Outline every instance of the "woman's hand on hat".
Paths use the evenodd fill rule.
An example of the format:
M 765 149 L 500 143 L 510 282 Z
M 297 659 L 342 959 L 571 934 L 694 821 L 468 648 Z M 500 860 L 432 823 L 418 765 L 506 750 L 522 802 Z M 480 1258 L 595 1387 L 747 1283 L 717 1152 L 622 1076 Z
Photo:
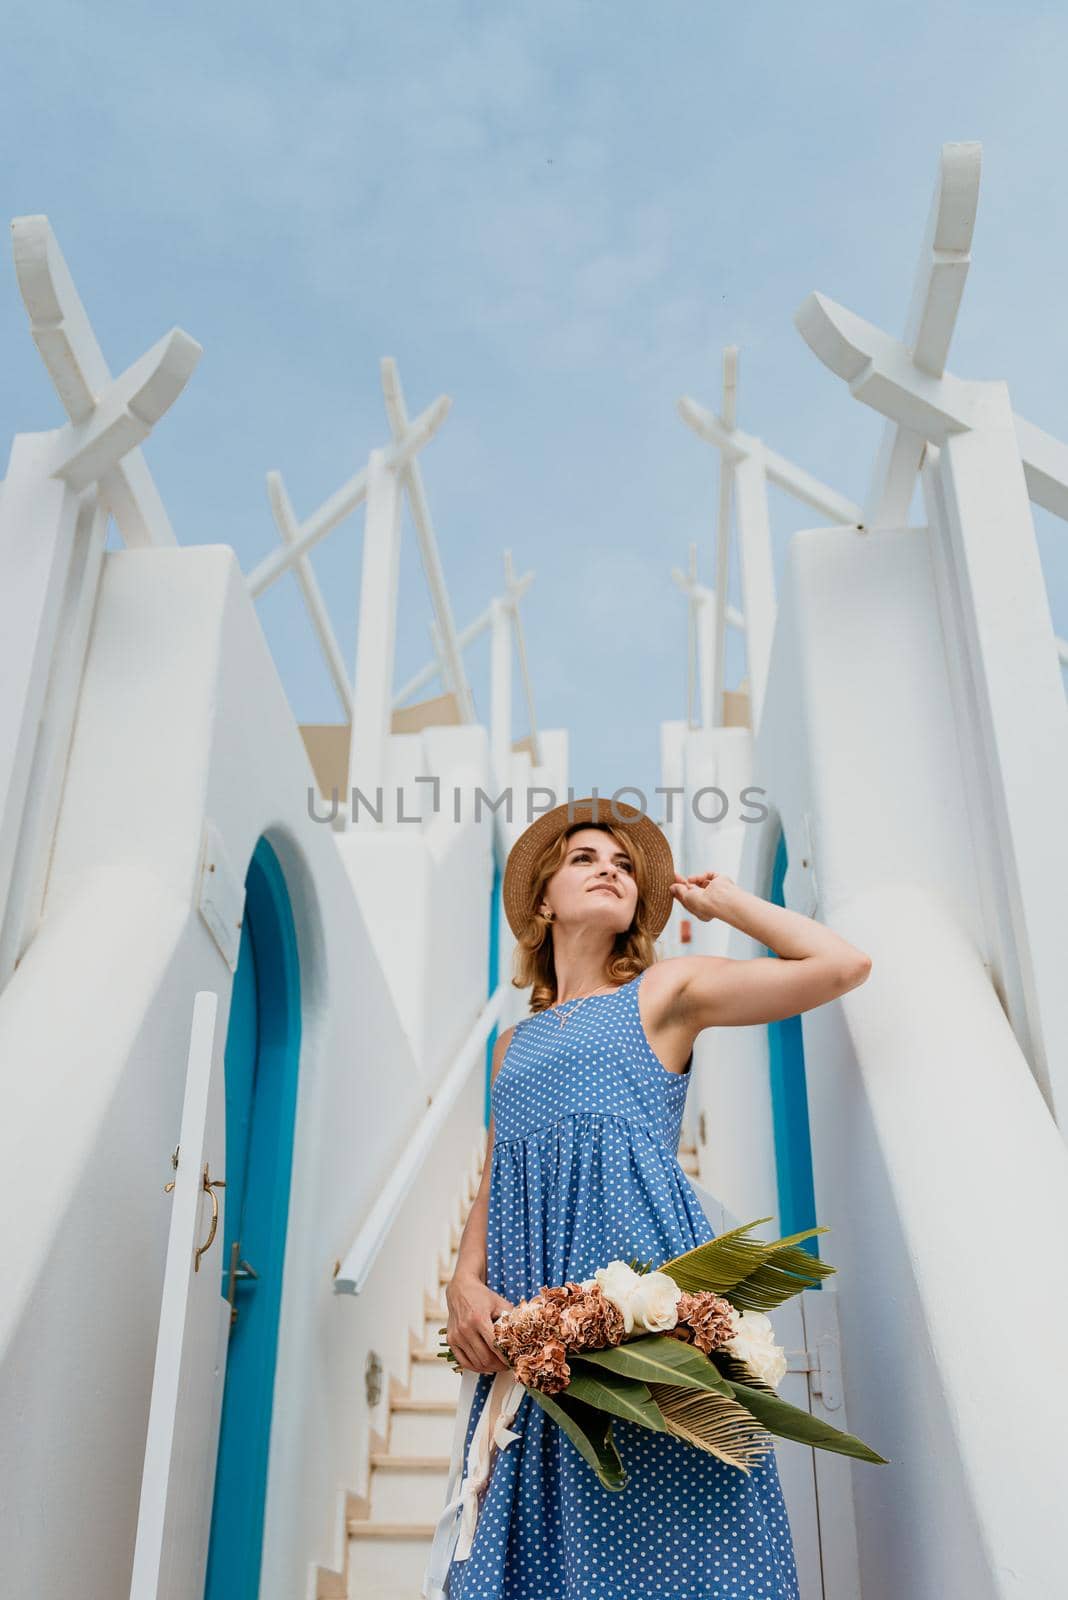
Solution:
M 724 892 L 735 887 L 733 880 L 721 873 L 710 871 L 685 877 L 677 873 L 669 889 L 673 898 L 701 921 L 712 920 L 721 913 L 724 903 Z

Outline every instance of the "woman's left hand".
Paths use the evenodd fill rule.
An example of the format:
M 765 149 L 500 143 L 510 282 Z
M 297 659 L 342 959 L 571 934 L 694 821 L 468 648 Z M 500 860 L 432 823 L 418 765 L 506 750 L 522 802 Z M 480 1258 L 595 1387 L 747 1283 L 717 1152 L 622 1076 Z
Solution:
M 686 877 L 676 873 L 670 891 L 675 899 L 701 921 L 713 920 L 722 910 L 724 892 L 736 887 L 733 881 L 724 874 L 710 871 Z

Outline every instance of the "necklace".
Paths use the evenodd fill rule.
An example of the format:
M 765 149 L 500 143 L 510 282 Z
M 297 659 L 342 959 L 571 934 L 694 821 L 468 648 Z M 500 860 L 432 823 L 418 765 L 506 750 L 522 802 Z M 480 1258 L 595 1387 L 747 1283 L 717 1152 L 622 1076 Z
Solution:
M 588 994 L 577 998 L 576 1002 L 569 1001 L 551 1005 L 548 1009 L 552 1011 L 561 1027 L 571 1019 L 584 1001 L 596 995 L 600 991 L 594 990 Z M 559 1012 L 559 1004 L 566 1004 L 571 1005 L 571 1010 L 564 1015 Z M 602 984 L 599 989 L 612 988 L 616 986 Z

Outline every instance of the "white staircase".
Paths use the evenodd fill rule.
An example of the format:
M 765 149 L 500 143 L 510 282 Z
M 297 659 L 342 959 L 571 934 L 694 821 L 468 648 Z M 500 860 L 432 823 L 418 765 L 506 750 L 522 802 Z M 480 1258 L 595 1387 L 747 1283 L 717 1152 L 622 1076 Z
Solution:
M 439 1263 L 437 1297 L 425 1296 L 423 1326 L 419 1335 L 409 1332 L 409 1381 L 406 1389 L 391 1377 L 387 1439 L 372 1435 L 368 1495 L 350 1497 L 347 1587 L 334 1580 L 335 1587 L 320 1587 L 320 1600 L 418 1600 L 435 1524 L 445 1502 L 449 1461 L 456 1416 L 460 1376 L 438 1355 L 448 1314 L 444 1291 L 454 1272 L 459 1239 L 480 1179 L 476 1175 L 463 1199 L 460 1223 L 454 1228 L 450 1258 Z M 697 1150 L 684 1132 L 678 1159 L 685 1173 L 698 1178 Z

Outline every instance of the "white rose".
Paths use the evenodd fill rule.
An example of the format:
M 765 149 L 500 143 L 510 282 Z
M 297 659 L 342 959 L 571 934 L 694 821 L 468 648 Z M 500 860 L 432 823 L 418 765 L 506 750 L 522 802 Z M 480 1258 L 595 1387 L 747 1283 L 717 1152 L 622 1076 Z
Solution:
M 748 1310 L 740 1311 L 735 1309 L 733 1313 L 734 1336 L 726 1343 L 726 1348 L 749 1367 L 757 1377 L 775 1389 L 788 1369 L 787 1357 L 782 1347 L 777 1344 L 769 1317 L 765 1314 Z
M 652 1271 L 641 1276 L 632 1297 L 631 1304 L 636 1328 L 649 1332 L 662 1332 L 674 1327 L 677 1322 L 677 1304 L 683 1290 L 668 1274 L 658 1271 Z
M 642 1278 L 623 1260 L 613 1260 L 608 1266 L 597 1269 L 595 1279 L 607 1299 L 618 1308 L 624 1319 L 624 1331 L 630 1333 L 634 1328 L 633 1298 Z

